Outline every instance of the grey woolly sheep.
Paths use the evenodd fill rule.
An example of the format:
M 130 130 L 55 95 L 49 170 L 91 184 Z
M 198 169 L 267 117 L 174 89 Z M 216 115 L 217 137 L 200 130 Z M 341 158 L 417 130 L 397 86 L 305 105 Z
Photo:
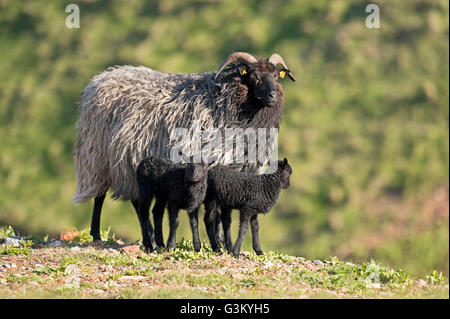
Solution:
M 168 206 L 170 225 L 170 232 L 167 247 L 171 248 L 175 248 L 176 244 L 176 230 L 178 226 L 178 215 L 179 209 L 183 209 L 187 210 L 190 218 L 192 230 L 197 228 L 198 212 L 198 208 L 204 200 L 206 193 L 207 175 L 207 166 L 200 164 L 174 164 L 169 159 L 151 156 L 142 161 L 138 166 L 136 173 L 136 177 L 139 191 L 140 206 L 138 215 L 142 231 L 143 243 L 146 249 L 152 251 L 153 249 L 153 231 L 149 222 L 149 207 L 154 196 L 157 199 L 153 210 L 155 221 L 155 230 L 156 244 L 161 247 L 164 247 L 162 235 L 162 220 L 165 206 Z M 193 239 L 194 247 L 198 252 L 200 249 L 200 241 L 198 236 L 198 232 L 193 232 Z
M 139 206 L 138 191 L 135 173 L 140 160 L 151 155 L 169 157 L 171 146 L 170 135 L 174 128 L 186 128 L 192 133 L 193 121 L 199 120 L 202 129 L 213 128 L 278 128 L 284 100 L 282 86 L 277 81 L 286 74 L 294 81 L 293 77 L 279 54 L 274 54 L 268 59 L 260 58 L 244 52 L 236 52 L 227 57 L 217 72 L 207 72 L 196 74 L 171 74 L 159 72 L 145 67 L 122 66 L 111 68 L 94 77 L 83 91 L 79 108 L 80 116 L 77 123 L 78 135 L 75 154 L 76 162 L 77 188 L 73 199 L 73 203 L 83 203 L 94 197 L 94 205 L 91 224 L 91 234 L 95 240 L 100 240 L 100 221 L 101 211 L 106 192 L 111 188 L 114 199 L 130 200 L 137 212 Z M 253 170 L 259 165 L 245 163 L 236 165 L 235 169 Z M 276 65 L 281 65 L 281 70 L 277 69 Z
M 208 171 L 208 185 L 206 197 L 204 202 L 206 210 L 205 219 L 208 235 L 213 251 L 219 251 L 215 236 L 214 222 L 215 216 L 221 212 L 222 224 L 224 229 L 226 249 L 236 257 L 239 256 L 240 251 L 243 240 L 248 230 L 248 224 L 250 220 L 252 232 L 252 241 L 254 250 L 258 255 L 263 254 L 259 241 L 258 233 L 259 227 L 257 216 L 259 214 L 266 214 L 277 202 L 281 189 L 285 189 L 289 187 L 290 177 L 292 170 L 286 158 L 282 161 L 278 161 L 278 166 L 276 172 L 271 174 L 263 174 L 259 175 L 246 172 L 241 172 L 222 166 L 217 166 Z M 232 209 L 240 209 L 240 225 L 238 237 L 234 245 L 232 243 L 230 229 Z

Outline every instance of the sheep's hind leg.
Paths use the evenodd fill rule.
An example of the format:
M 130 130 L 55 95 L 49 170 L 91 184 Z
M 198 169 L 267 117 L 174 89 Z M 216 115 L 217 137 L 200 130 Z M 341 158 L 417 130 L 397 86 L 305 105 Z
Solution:
M 252 242 L 253 248 L 256 254 L 259 255 L 263 255 L 264 253 L 262 250 L 261 246 L 260 246 L 258 230 L 259 232 L 259 224 L 257 216 L 257 214 L 256 214 L 252 216 L 251 215 L 250 222 L 252 234 Z
M 188 213 L 190 221 L 191 229 L 193 236 L 193 240 L 194 250 L 198 252 L 201 248 L 201 243 L 199 238 L 198 227 L 198 208 Z
M 155 235 L 153 231 L 153 228 L 150 222 L 149 215 L 149 213 L 145 214 L 148 216 L 145 222 L 148 235 L 150 238 L 152 243 L 156 242 L 155 241 Z M 139 220 L 141 220 L 140 211 L 139 212 L 140 206 L 140 201 L 138 200 L 132 200 L 131 202 L 138 216 Z M 149 206 L 151 206 L 149 204 L 148 202 L 148 206 Z M 144 205 L 144 209 L 146 206 L 146 205 Z M 146 209 L 148 210 L 149 208 L 149 207 Z
M 217 209 L 216 205 L 210 202 L 205 202 L 205 210 L 204 221 L 206 229 L 211 246 L 212 250 L 215 252 L 220 252 L 220 249 L 217 242 L 216 235 L 216 230 L 215 228 L 216 224 L 215 222 L 217 214 Z
M 224 237 L 224 233 L 221 219 L 221 215 L 219 212 L 215 217 L 215 226 L 216 236 L 216 240 L 220 248 L 221 244 L 224 248 L 226 245 Z
M 244 238 L 248 231 L 249 222 L 250 216 L 253 214 L 248 214 L 250 213 L 246 211 L 242 212 L 241 210 L 240 215 L 240 224 L 238 236 L 233 248 L 233 253 L 234 257 L 238 258 Z
M 169 236 L 167 244 L 168 249 L 175 249 L 176 247 L 176 233 L 179 222 L 178 215 L 178 208 L 174 207 L 169 204 L 168 211 L 169 209 L 169 219 L 170 229 Z
M 225 246 L 227 250 L 227 251 L 231 253 L 233 248 L 233 244 L 231 234 L 231 217 L 232 209 L 231 209 L 223 207 L 221 209 L 221 216 L 224 234 L 225 240 Z
M 143 241 L 144 246 L 147 251 L 152 252 L 154 248 L 154 231 L 149 219 L 149 213 L 150 203 L 148 202 L 133 201 L 133 207 L 137 208 L 137 212 L 141 228 Z
M 163 223 L 164 210 L 166 205 L 166 201 L 161 200 L 157 200 L 152 210 L 155 229 L 155 238 L 157 246 L 161 248 L 165 247 L 164 243 L 163 234 L 163 228 L 162 221 Z
M 97 197 L 95 197 L 94 201 L 93 214 L 92 212 L 91 227 L 90 233 L 92 236 L 94 241 L 100 240 L 101 242 L 100 229 L 100 222 L 101 212 L 103 204 L 105 197 L 106 193 L 102 195 Z

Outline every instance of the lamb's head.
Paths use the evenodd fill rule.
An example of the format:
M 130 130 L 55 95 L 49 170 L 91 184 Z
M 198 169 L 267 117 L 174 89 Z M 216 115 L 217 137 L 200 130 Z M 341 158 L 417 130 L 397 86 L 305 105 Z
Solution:
M 281 188 L 286 189 L 289 187 L 290 183 L 290 177 L 292 173 L 292 169 L 288 162 L 286 158 L 285 157 L 283 161 L 278 161 L 278 166 L 277 170 L 280 174 L 281 178 Z
M 187 210 L 191 211 L 199 207 L 203 201 L 205 197 L 206 193 L 208 172 L 209 167 L 206 165 L 193 163 L 195 164 L 187 164 L 185 171 L 184 180 L 186 193 L 186 197 L 188 205 Z
M 238 69 L 243 84 L 247 86 L 249 94 L 252 98 L 260 102 L 261 105 L 271 107 L 275 106 L 278 102 L 279 96 L 277 86 L 277 81 L 287 75 L 293 82 L 295 79 L 279 54 L 273 53 L 269 59 L 265 59 L 257 57 L 245 52 L 235 52 L 228 56 L 219 68 L 216 74 L 216 78 L 221 73 L 224 68 L 233 63 L 234 63 Z M 281 69 L 276 68 L 281 64 Z

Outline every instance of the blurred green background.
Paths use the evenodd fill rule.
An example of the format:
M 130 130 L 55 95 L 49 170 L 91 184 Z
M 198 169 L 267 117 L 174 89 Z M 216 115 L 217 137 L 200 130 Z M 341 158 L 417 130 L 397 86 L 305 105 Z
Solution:
M 368 29 L 365 25 L 367 1 L 299 1 L 173 1 L 31 1 L 3 0 L 0 6 L 0 225 L 9 224 L 24 234 L 47 234 L 54 236 L 71 226 L 89 228 L 92 202 L 77 206 L 70 203 L 76 183 L 73 153 L 76 136 L 77 104 L 82 90 L 94 75 L 113 65 L 143 65 L 165 72 L 196 72 L 216 70 L 224 58 L 233 51 L 246 51 L 266 58 L 275 52 L 281 54 L 298 82 L 283 81 L 286 99 L 280 131 L 279 154 L 288 158 L 294 171 L 289 189 L 282 192 L 277 206 L 268 214 L 260 217 L 262 246 L 266 251 L 276 249 L 288 253 L 315 259 L 337 256 L 350 261 L 375 260 L 421 275 L 435 269 L 449 275 L 449 212 L 448 208 L 449 142 L 449 1 L 375 1 L 380 7 L 380 29 Z M 138 220 L 130 204 L 106 199 L 101 226 L 128 241 L 141 240 Z M 66 5 L 73 2 L 79 5 L 81 13 L 81 28 L 66 29 Z M 178 237 L 191 238 L 188 219 L 182 212 Z M 251 236 L 247 235 L 244 249 L 251 250 Z M 232 231 L 237 232 L 238 219 L 235 213 Z M 201 237 L 206 239 L 203 223 Z

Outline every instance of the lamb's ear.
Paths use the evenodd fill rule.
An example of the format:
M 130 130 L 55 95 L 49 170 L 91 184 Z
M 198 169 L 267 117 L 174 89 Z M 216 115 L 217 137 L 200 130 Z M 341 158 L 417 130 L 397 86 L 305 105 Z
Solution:
M 287 158 L 284 158 L 283 163 L 283 167 L 287 167 L 285 166 L 289 163 L 288 162 Z

